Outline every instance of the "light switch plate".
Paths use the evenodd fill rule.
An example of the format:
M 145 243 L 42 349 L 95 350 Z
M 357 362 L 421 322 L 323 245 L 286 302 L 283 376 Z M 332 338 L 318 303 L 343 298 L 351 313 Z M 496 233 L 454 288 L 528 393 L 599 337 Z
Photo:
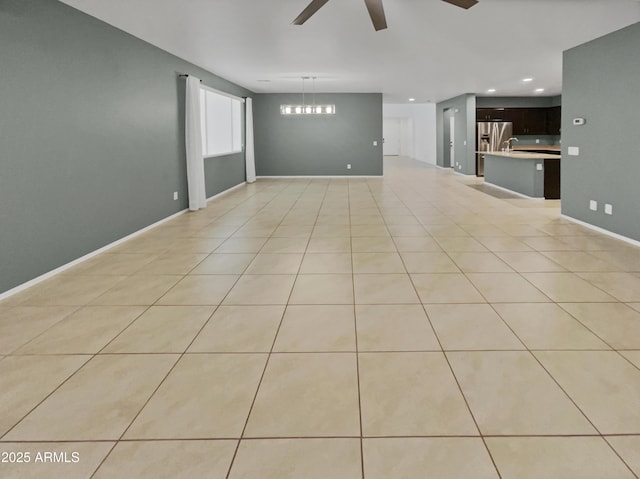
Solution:
M 604 210 L 605 214 L 610 215 L 614 214 L 613 213 L 613 208 L 611 204 L 605 204 Z
M 176 200 L 178 200 L 178 192 L 174 192 L 173 194 L 173 198 L 174 202 Z
M 377 146 L 378 144 L 378 142 L 377 141 L 373 141 L 373 146 Z
M 351 164 L 347 164 L 347 169 L 351 169 Z
M 590 210 L 595 211 L 597 211 L 598 205 L 597 201 L 593 200 L 590 200 L 589 205 Z
M 543 169 L 543 165 L 542 163 L 538 163 L 537 165 L 536 163 L 536 170 L 538 171 L 542 171 Z
M 568 154 L 571 156 L 579 156 L 580 151 L 579 147 L 568 147 Z

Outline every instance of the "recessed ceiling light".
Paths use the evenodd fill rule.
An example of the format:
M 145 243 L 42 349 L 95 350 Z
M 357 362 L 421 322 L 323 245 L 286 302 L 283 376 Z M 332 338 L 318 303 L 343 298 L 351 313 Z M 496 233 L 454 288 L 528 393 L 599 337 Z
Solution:
M 539 88 L 535 90 L 536 93 L 540 93 L 545 91 L 545 89 L 543 88 Z
M 495 89 L 491 88 L 493 89 L 488 89 L 487 92 L 490 93 L 495 93 L 496 91 L 496 89 Z
M 526 78 L 522 80 L 522 81 L 526 83 L 529 82 L 533 81 L 533 78 Z
M 415 98 L 409 98 L 409 102 L 415 102 Z

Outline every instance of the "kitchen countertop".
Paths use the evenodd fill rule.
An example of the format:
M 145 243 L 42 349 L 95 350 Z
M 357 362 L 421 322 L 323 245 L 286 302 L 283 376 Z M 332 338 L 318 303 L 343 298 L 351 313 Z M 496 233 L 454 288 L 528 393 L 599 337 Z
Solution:
M 524 151 L 515 151 L 505 152 L 501 151 L 495 152 L 488 152 L 477 152 L 487 155 L 497 156 L 510 158 L 527 159 L 537 160 L 546 159 L 555 159 L 560 160 L 562 156 L 555 154 L 532 153 Z
M 537 150 L 556 151 L 561 151 L 561 145 L 542 145 L 538 144 L 536 145 L 514 145 L 512 150 L 518 150 L 525 151 L 532 150 L 539 151 Z

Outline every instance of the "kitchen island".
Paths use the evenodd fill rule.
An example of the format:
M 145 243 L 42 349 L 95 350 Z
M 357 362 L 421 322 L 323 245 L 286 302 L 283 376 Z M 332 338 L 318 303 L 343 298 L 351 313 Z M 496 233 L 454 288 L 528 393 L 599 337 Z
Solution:
M 535 153 L 520 151 L 498 152 L 484 152 L 484 175 L 485 183 L 490 184 L 533 198 L 560 199 L 560 155 L 553 154 Z

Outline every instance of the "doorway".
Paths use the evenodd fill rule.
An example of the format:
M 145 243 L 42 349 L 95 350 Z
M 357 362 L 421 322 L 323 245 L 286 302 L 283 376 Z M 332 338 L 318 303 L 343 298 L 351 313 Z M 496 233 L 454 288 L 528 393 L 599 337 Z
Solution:
M 455 164 L 456 166 L 455 159 L 455 116 L 452 114 L 450 117 L 450 167 L 455 169 Z
M 400 156 L 401 131 L 401 119 L 397 118 L 384 118 L 383 123 L 383 156 Z
M 455 150 L 454 146 L 455 136 L 455 119 L 452 109 L 446 109 L 443 113 L 443 162 L 442 166 L 445 168 L 449 167 L 451 168 L 455 168 Z

